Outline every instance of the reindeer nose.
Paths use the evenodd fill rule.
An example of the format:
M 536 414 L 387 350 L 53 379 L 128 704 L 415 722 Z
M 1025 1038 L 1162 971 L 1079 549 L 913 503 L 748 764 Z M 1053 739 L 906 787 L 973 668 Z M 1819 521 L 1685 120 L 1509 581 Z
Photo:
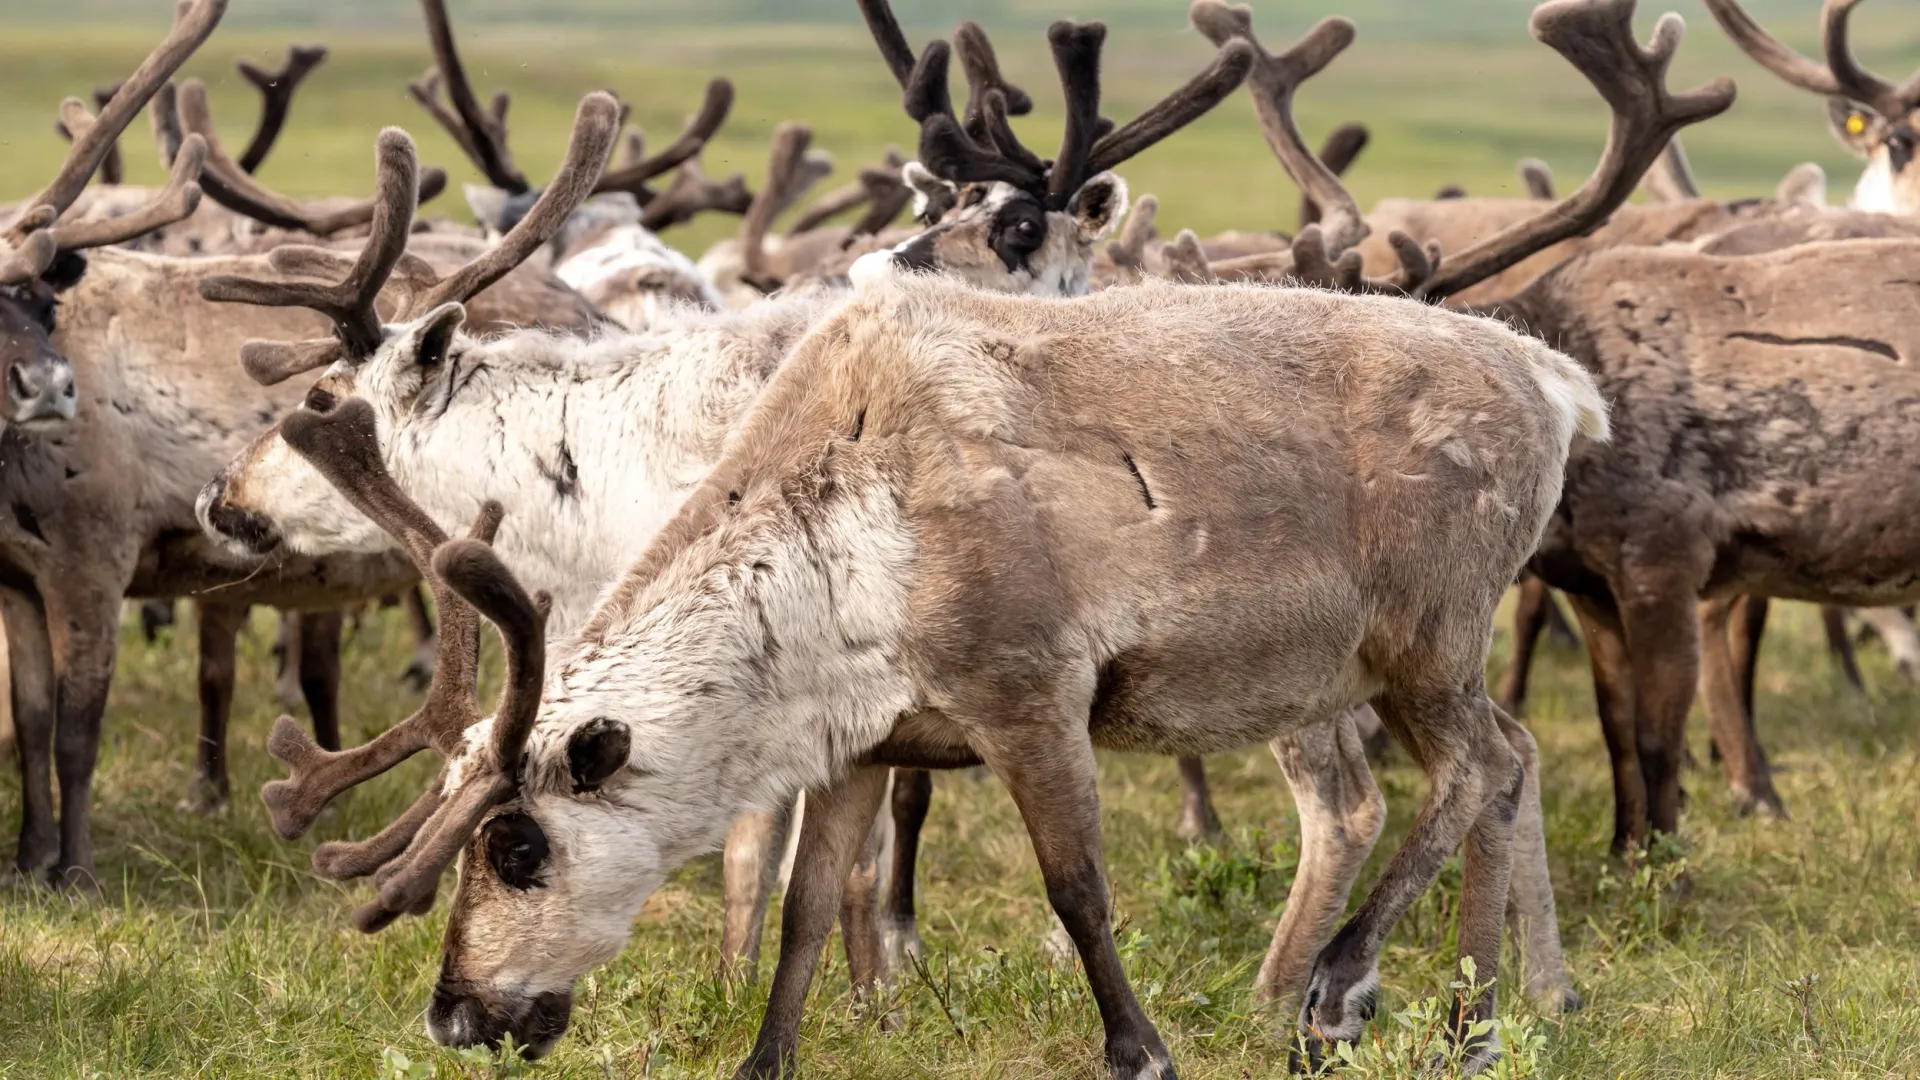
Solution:
M 196 500 L 196 516 L 205 532 L 217 539 L 230 541 L 254 554 L 268 554 L 280 545 L 281 539 L 271 519 L 233 504 L 227 499 L 226 477 L 216 477 L 205 485 Z
M 443 982 L 435 988 L 426 1016 L 427 1033 L 437 1045 L 456 1049 L 482 1045 L 497 1049 L 509 1034 L 525 1059 L 535 1060 L 548 1054 L 568 1027 L 572 997 L 570 990 L 541 993 L 531 997 L 490 1004 L 479 995 L 460 992 Z
M 7 392 L 11 400 L 14 423 L 26 426 L 42 425 L 73 420 L 76 410 L 76 386 L 72 369 L 62 360 L 43 356 L 35 359 L 15 361 L 8 365 L 6 377 Z

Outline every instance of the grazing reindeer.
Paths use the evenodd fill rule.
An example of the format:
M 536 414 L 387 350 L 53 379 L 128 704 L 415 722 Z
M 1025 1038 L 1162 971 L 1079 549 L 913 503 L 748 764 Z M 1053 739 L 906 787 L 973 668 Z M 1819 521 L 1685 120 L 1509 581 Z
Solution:
M 1127 988 L 1109 932 L 1092 777 L 1092 745 L 1192 751 L 1313 730 L 1369 696 L 1435 778 L 1428 809 L 1384 880 L 1318 962 L 1303 1021 L 1322 1037 L 1353 1038 L 1374 992 L 1373 957 L 1387 928 L 1469 833 L 1462 947 L 1483 964 L 1496 962 L 1513 827 L 1530 765 L 1480 685 L 1491 614 L 1557 500 L 1568 441 L 1605 432 L 1604 407 L 1581 372 L 1556 353 L 1501 326 L 1391 299 L 1279 290 L 1144 285 L 1059 304 L 984 294 L 945 280 L 883 273 L 800 343 L 709 477 L 543 674 L 543 612 L 478 542 L 435 547 L 444 534 L 386 476 L 372 405 L 321 397 L 282 425 L 282 437 L 455 592 L 503 627 L 511 657 L 510 689 L 491 722 L 469 700 L 452 634 L 442 637 L 443 696 L 371 745 L 335 756 L 282 725 L 272 746 L 295 773 L 266 794 L 276 812 L 311 817 L 333 796 L 430 744 L 451 764 L 415 807 L 369 843 L 323 846 L 315 866 L 337 877 L 380 871 L 378 895 L 356 918 L 364 930 L 425 907 L 444 868 L 468 849 L 428 1028 L 443 1042 L 517 1041 L 540 1054 L 563 1030 L 573 978 L 618 950 L 638 905 L 674 864 L 717 843 L 740 808 L 779 806 L 799 786 L 813 791 L 768 1020 L 743 1076 L 775 1075 L 792 1059 L 801 1002 L 844 879 L 879 802 L 887 763 L 954 766 L 983 759 L 1003 775 L 1028 821 L 1053 900 L 1087 966 L 1117 1075 L 1170 1074 L 1166 1051 Z M 1624 94 L 1604 176 L 1518 247 L 1587 226 L 1680 123 L 1725 108 L 1723 88 L 1697 95 Z M 1676 28 L 1663 24 L 1656 58 L 1604 48 L 1628 26 L 1621 4 L 1552 3 L 1535 14 L 1536 31 L 1590 68 L 1655 87 Z M 463 342 L 457 306 L 387 332 L 388 347 L 480 361 L 490 346 Z M 1464 261 L 1484 275 L 1525 250 L 1483 250 Z M 1229 660 L 1230 681 L 1192 656 Z
M 555 595 L 554 627 L 563 633 L 583 621 L 604 586 L 618 578 L 716 460 L 729 432 L 798 339 L 845 297 L 810 291 L 770 298 L 734 315 L 687 314 L 644 333 L 577 342 L 533 334 L 499 342 L 497 352 L 477 369 L 463 361 L 424 368 L 405 349 L 335 366 L 315 387 L 325 401 L 360 395 L 378 404 L 391 470 L 438 521 L 455 521 L 491 490 L 508 496 L 510 513 L 499 543 L 535 584 Z M 258 536 L 307 554 L 391 551 L 393 545 L 368 519 L 335 495 L 285 443 L 276 427 L 262 435 L 209 484 L 198 505 L 208 532 L 244 553 Z M 783 835 L 768 816 L 754 815 L 729 846 L 729 913 L 723 953 L 753 962 L 769 883 Z M 911 934 L 911 859 L 888 903 Z M 796 161 L 806 148 L 798 128 L 787 128 L 777 140 L 780 159 Z M 573 522 L 570 531 L 522 525 L 557 519 Z M 395 204 L 385 220 L 400 229 L 405 207 Z M 509 451 L 475 455 L 475 439 Z M 414 407 L 422 394 L 442 402 L 430 411 Z M 382 192 L 406 190 L 383 176 Z M 208 283 L 209 295 L 227 295 L 222 284 Z

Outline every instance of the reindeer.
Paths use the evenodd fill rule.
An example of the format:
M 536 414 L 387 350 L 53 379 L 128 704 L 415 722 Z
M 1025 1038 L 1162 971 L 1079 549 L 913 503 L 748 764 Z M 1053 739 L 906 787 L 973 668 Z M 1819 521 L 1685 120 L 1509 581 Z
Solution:
M 573 978 L 618 948 L 635 905 L 674 863 L 718 842 L 740 805 L 777 806 L 798 785 L 813 789 L 768 1021 L 742 1076 L 774 1075 L 791 1060 L 807 979 L 891 764 L 991 764 L 1007 781 L 1029 822 L 1056 907 L 1086 962 L 1119 1076 L 1170 1072 L 1163 1047 L 1126 987 L 1108 931 L 1091 781 L 1092 743 L 1169 751 L 1314 729 L 1368 696 L 1436 777 L 1430 809 L 1370 900 L 1318 960 L 1303 1021 L 1323 1037 L 1358 1034 L 1379 938 L 1456 842 L 1471 831 L 1463 946 L 1484 964 L 1497 947 L 1514 819 L 1523 801 L 1531 741 L 1487 701 L 1479 680 L 1492 610 L 1558 500 L 1563 450 L 1578 429 L 1600 436 L 1605 408 L 1565 358 L 1498 325 L 1395 300 L 1298 291 L 1146 285 L 1063 303 L 991 296 L 950 281 L 895 274 L 891 252 L 868 265 L 865 289 L 810 333 L 776 375 L 717 466 L 542 677 L 543 603 L 529 600 L 481 543 L 453 544 L 386 476 L 372 405 L 324 398 L 282 424 L 282 438 L 434 571 L 437 587 L 475 602 L 508 637 L 512 687 L 490 723 L 452 674 L 417 717 L 361 750 L 328 755 L 283 724 L 271 749 L 295 768 L 266 798 L 285 812 L 311 816 L 341 791 L 431 744 L 451 763 L 416 806 L 371 842 L 321 847 L 315 868 L 339 877 L 380 871 L 378 895 L 356 918 L 368 930 L 430 903 L 434 882 L 464 846 L 468 852 L 429 1030 L 448 1043 L 515 1040 L 542 1053 L 563 1030 Z M 1628 5 L 1587 1 L 1543 6 L 1534 29 L 1594 76 L 1619 113 L 1601 173 L 1570 202 L 1424 283 L 1428 297 L 1459 289 L 1604 216 L 1678 126 L 1726 108 L 1725 85 L 1673 98 L 1657 87 L 1678 28 L 1665 21 L 1650 54 L 1630 44 Z M 482 364 L 493 346 L 463 342 L 456 308 L 388 332 L 389 346 Z M 1294 505 L 1285 573 L 1232 569 L 1270 525 L 1210 506 Z M 1355 528 L 1378 537 L 1373 572 L 1347 575 Z M 1230 680 L 1178 657 L 1257 655 Z M 1326 470 L 1259 467 L 1270 436 L 1292 463 L 1328 454 Z M 1380 498 L 1408 500 L 1389 516 L 1421 527 L 1370 533 Z M 1088 35 L 1062 30 L 1063 70 L 1081 72 Z M 1470 469 L 1476 484 L 1401 486 L 1379 476 L 1454 477 Z M 1128 613 L 1149 599 L 1171 609 L 1147 625 Z M 1212 422 L 1237 429 L 1230 441 L 1186 429 Z M 1396 470 L 1357 483 L 1378 453 Z M 1069 515 L 1046 491 L 1082 492 Z
M 213 27 L 225 8 L 219 0 L 204 0 L 189 11 L 86 135 L 81 133 L 58 177 L 7 234 L 6 275 L 15 290 L 51 289 L 43 268 L 80 265 L 58 253 L 91 246 L 90 258 L 61 294 L 60 322 L 45 337 L 74 366 L 83 400 L 67 433 L 35 440 L 10 431 L 1 464 L 11 512 L 0 520 L 0 582 L 26 602 L 5 606 L 27 804 L 16 868 L 31 873 L 52 862 L 54 879 L 85 888 L 94 884 L 87 806 L 99 728 L 113 666 L 120 603 L 126 597 L 191 595 L 239 606 L 258 602 L 298 608 L 335 607 L 361 596 L 392 592 L 413 580 L 412 568 L 401 558 L 235 560 L 200 539 L 192 511 L 196 489 L 260 427 L 270 423 L 297 398 L 238 386 L 231 364 L 196 363 L 203 350 L 232 351 L 249 335 L 285 336 L 313 324 L 306 313 L 256 313 L 243 319 L 191 297 L 195 280 L 206 273 L 267 270 L 263 257 L 173 259 L 100 246 L 188 212 L 205 145 L 197 134 L 185 137 L 166 195 L 149 213 L 71 226 L 57 219 L 92 173 L 105 146 Z M 198 788 L 225 785 L 222 741 L 211 734 L 202 741 Z M 399 291 L 424 291 L 439 279 L 428 262 L 406 257 Z M 487 266 L 517 262 L 506 253 L 456 273 L 449 281 L 488 283 Z M 56 842 L 49 772 L 58 765 L 62 805 Z M 496 307 L 485 318 L 497 328 L 508 321 Z M 338 739 L 322 722 L 321 737 Z
M 563 632 L 583 620 L 604 583 L 614 581 L 718 456 L 723 440 L 797 339 L 845 297 L 807 289 L 765 300 L 735 315 L 686 314 L 639 335 L 603 337 L 587 348 L 535 335 L 494 361 L 479 378 L 459 377 L 456 397 L 451 367 L 440 373 L 385 368 L 376 361 L 334 368 L 317 386 L 333 398 L 357 394 L 382 403 L 395 472 L 439 520 L 455 520 L 489 489 L 511 494 L 509 525 L 499 541 L 531 578 L 556 595 L 555 627 Z M 308 554 L 391 551 L 391 541 L 326 486 L 280 439 L 277 428 L 264 434 L 207 487 L 200 501 L 200 520 L 214 536 L 244 552 L 255 534 Z M 729 845 L 729 912 L 722 950 L 732 962 L 753 963 L 773 866 L 785 833 L 776 819 L 754 814 Z M 898 951 L 913 939 L 910 853 L 889 892 L 889 946 Z M 777 177 L 805 153 L 804 131 L 789 125 L 776 139 L 776 177 L 762 193 L 789 188 Z M 423 392 L 423 379 L 446 388 L 446 406 L 423 415 L 407 403 Z M 515 449 L 491 455 L 492 470 L 474 471 L 470 441 L 478 436 Z M 576 522 L 578 531 L 518 530 L 512 522 L 550 520 L 557 514 Z M 1184 113 L 1168 120 L 1160 138 L 1192 118 Z M 208 282 L 209 295 L 225 296 L 225 283 Z M 907 827 L 916 832 L 925 809 Z

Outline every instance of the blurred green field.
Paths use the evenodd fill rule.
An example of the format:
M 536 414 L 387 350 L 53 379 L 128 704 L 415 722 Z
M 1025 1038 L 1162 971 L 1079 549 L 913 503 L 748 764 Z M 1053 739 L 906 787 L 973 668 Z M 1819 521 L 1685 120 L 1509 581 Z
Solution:
M 1546 1040 L 1538 1075 L 1575 1078 L 1920 1078 L 1920 698 L 1869 651 L 1869 695 L 1849 694 L 1829 668 L 1808 610 L 1785 605 L 1763 659 L 1760 726 L 1794 819 L 1772 825 L 1734 818 L 1717 774 L 1695 771 L 1684 840 L 1693 898 L 1679 907 L 1666 887 L 1672 861 L 1638 875 L 1605 858 L 1612 800 L 1583 657 L 1547 650 L 1529 722 L 1542 742 L 1548 836 L 1570 960 L 1588 1009 L 1536 1027 Z M 233 740 L 236 805 L 220 820 L 180 814 L 197 719 L 190 625 L 148 647 L 129 627 L 109 713 L 95 826 L 107 898 L 91 905 L 17 883 L 0 888 L 0 1078 L 488 1076 L 506 1070 L 433 1050 L 420 1031 L 444 914 L 362 938 L 346 922 L 357 895 L 308 874 L 310 844 L 273 840 L 253 791 L 279 772 L 261 748 L 274 707 L 264 612 L 244 640 Z M 914 134 L 858 24 L 809 3 L 788 24 L 742 21 L 750 2 L 717 5 L 724 27 L 687 26 L 685 0 L 645 0 L 626 21 L 604 0 L 569 0 L 536 26 L 526 4 L 501 1 L 462 40 L 478 85 L 512 90 L 515 154 L 536 178 L 557 161 L 573 101 L 590 87 L 617 88 L 656 141 L 670 136 L 710 75 L 727 74 L 740 89 L 733 120 L 705 156 L 709 173 L 760 172 L 775 124 L 803 119 L 847 172 Z M 942 779 L 927 832 L 921 906 L 931 965 L 895 987 L 903 1030 L 885 1035 L 849 1001 L 840 957 L 829 954 L 803 1032 L 803 1068 L 814 1077 L 1096 1077 L 1099 1024 L 1077 974 L 1044 964 L 1045 897 L 1018 819 L 997 784 Z M 1236 1080 L 1285 1075 L 1285 1053 L 1246 993 L 1296 858 L 1291 801 L 1263 750 L 1212 762 L 1229 844 L 1189 850 L 1170 835 L 1176 804 L 1172 763 L 1114 756 L 1103 762 L 1107 847 L 1129 970 L 1188 1078 Z M 1297 108 L 1310 137 L 1348 119 L 1368 123 L 1375 140 L 1349 179 L 1362 204 L 1457 183 L 1478 194 L 1510 193 L 1519 156 L 1546 158 L 1569 189 L 1596 159 L 1606 117 L 1591 90 L 1552 53 L 1525 38 L 1520 0 L 1417 5 L 1411 0 L 1353 0 L 1361 42 L 1304 91 Z M 253 93 L 231 75 L 234 58 L 276 59 L 290 38 L 326 41 L 334 56 L 310 82 L 262 179 L 296 195 L 366 191 L 374 133 L 388 123 L 412 129 L 428 159 L 472 180 L 465 163 L 403 93 L 428 58 L 400 3 L 327 7 L 235 2 L 235 19 L 188 69 L 213 83 L 216 112 L 236 146 L 253 125 Z M 718 864 L 693 864 L 650 904 L 630 949 L 581 989 L 574 1030 L 536 1074 L 555 1077 L 726 1076 L 751 1043 L 765 988 L 718 981 Z M 122 75 L 151 42 L 150 29 L 51 22 L 134 10 L 130 0 L 84 0 L 63 8 L 0 2 L 0 197 L 24 196 L 46 179 L 64 150 L 50 129 L 56 99 Z M 1685 4 L 1693 29 L 1675 71 L 1677 85 L 1731 73 L 1742 85 L 1733 113 L 1687 136 L 1695 167 L 1714 195 L 1762 195 L 1797 161 L 1821 161 L 1843 197 L 1855 167 L 1826 134 L 1821 103 L 1766 76 L 1724 44 L 1701 8 Z M 1136 193 L 1157 193 L 1168 228 L 1292 228 L 1297 200 L 1239 99 L 1124 170 Z M 1107 111 L 1126 118 L 1205 62 L 1207 47 L 1181 27 L 1183 4 L 1125 0 L 1076 6 L 1079 16 L 1113 15 Z M 393 679 L 409 651 L 399 619 L 371 619 L 348 644 L 343 711 L 350 741 L 378 732 L 414 706 Z M 1433 889 L 1393 937 L 1384 964 L 1388 1012 L 1445 985 L 1454 892 Z M 396 813 L 433 768 L 419 761 L 356 793 L 315 839 L 366 834 Z M 1892 77 L 1920 64 L 1920 7 L 1868 5 L 1861 53 Z M 998 40 L 1006 66 L 1042 103 L 1025 128 L 1044 147 L 1057 129 L 1051 70 L 1032 30 Z M 1375 866 L 1405 831 L 1425 784 L 1404 758 L 1380 773 L 1393 814 Z M 1260 4 L 1267 43 L 1277 46 L 1329 9 Z M 1009 14 L 1031 27 L 1040 0 L 913 10 Z M 1801 12 L 1781 30 L 1804 47 L 1814 4 L 1771 0 L 1756 10 Z M 0 774 L 0 836 L 18 830 L 18 778 Z M 159 176 L 139 129 L 124 140 L 135 180 Z M 673 237 L 694 253 L 733 225 L 711 218 Z M 261 26 L 291 13 L 325 25 L 319 33 Z M 437 211 L 465 218 L 454 194 Z
M 635 105 L 635 119 L 660 143 L 675 133 L 709 77 L 726 74 L 740 90 L 733 118 L 705 155 L 709 174 L 743 171 L 757 184 L 775 124 L 803 120 L 848 176 L 891 144 L 910 151 L 916 131 L 898 109 L 898 94 L 848 3 L 839 21 L 660 26 L 639 15 L 623 24 L 586 28 L 565 20 L 507 25 L 477 19 L 461 40 L 478 89 L 511 91 L 513 148 L 530 177 L 539 178 L 559 160 L 573 103 L 589 88 L 612 87 Z M 1554 53 L 1525 36 L 1525 4 L 1505 0 L 1462 6 L 1456 30 L 1415 33 L 1439 6 L 1401 0 L 1318 6 L 1291 0 L 1260 7 L 1263 38 L 1274 47 L 1303 33 L 1320 14 L 1351 10 L 1361 30 L 1358 43 L 1301 92 L 1297 113 L 1312 139 L 1344 120 L 1367 123 L 1375 138 L 1349 179 L 1363 207 L 1384 196 L 1426 196 L 1449 183 L 1479 194 L 1514 193 L 1516 160 L 1531 155 L 1551 163 L 1568 190 L 1592 168 L 1603 142 L 1606 111 L 1588 85 Z M 304 88 L 280 146 L 262 170 L 263 180 L 293 195 L 356 193 L 370 189 L 372 138 L 384 124 L 412 130 L 426 160 L 452 168 L 457 182 L 476 179 L 450 142 L 405 95 L 404 86 L 430 63 L 424 38 L 407 23 L 376 33 L 347 29 L 259 29 L 237 24 L 217 34 L 187 70 L 209 80 L 221 128 L 237 148 L 251 131 L 258 103 L 232 70 L 233 59 L 277 60 L 290 40 L 324 40 L 334 54 Z M 1691 23 L 1672 81 L 1689 86 L 1721 73 L 1735 77 L 1741 94 L 1730 114 L 1687 134 L 1693 163 L 1709 193 L 1725 196 L 1765 195 L 1792 165 L 1811 159 L 1828 168 L 1836 202 L 1849 192 L 1858 166 L 1827 133 L 1822 102 L 1765 74 L 1728 45 L 1698 2 L 1679 4 Z M 1293 228 L 1298 196 L 1263 144 L 1243 95 L 1122 170 L 1135 192 L 1160 196 L 1163 226 L 1198 230 Z M 84 29 L 26 22 L 0 41 L 0 197 L 24 197 L 45 180 L 64 150 L 51 128 L 56 101 L 125 74 L 154 38 L 155 26 L 87 25 Z M 1122 17 L 1109 40 L 1106 80 L 1107 112 L 1124 120 L 1203 66 L 1210 47 L 1184 24 L 1184 5 L 1097 1 L 1072 8 L 1077 15 Z M 1021 127 L 1037 147 L 1058 140 L 1058 95 L 1041 34 L 1027 29 L 995 40 L 1011 76 L 1033 91 L 1040 107 Z M 1861 14 L 1860 53 L 1868 63 L 1896 78 L 1920 65 L 1920 6 L 1869 7 Z M 156 181 L 160 171 L 140 123 L 124 139 L 134 180 Z M 1771 20 L 1786 38 L 1811 49 L 1811 3 Z M 737 223 L 711 217 L 680 233 L 678 244 L 695 253 Z M 466 219 L 456 188 L 429 212 Z M 1639 16 L 1643 34 L 1664 5 L 1647 3 Z M 937 26 L 976 11 L 971 4 L 955 8 Z

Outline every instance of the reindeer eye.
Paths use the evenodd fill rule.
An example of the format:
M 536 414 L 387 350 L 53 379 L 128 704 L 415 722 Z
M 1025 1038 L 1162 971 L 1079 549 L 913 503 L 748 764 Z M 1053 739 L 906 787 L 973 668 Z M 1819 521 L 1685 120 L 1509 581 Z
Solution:
M 549 846 L 543 830 L 535 820 L 523 813 L 511 813 L 498 816 L 490 820 L 483 829 L 483 841 L 488 861 L 504 885 L 517 890 L 524 891 L 544 884 L 539 873 L 549 854 Z

